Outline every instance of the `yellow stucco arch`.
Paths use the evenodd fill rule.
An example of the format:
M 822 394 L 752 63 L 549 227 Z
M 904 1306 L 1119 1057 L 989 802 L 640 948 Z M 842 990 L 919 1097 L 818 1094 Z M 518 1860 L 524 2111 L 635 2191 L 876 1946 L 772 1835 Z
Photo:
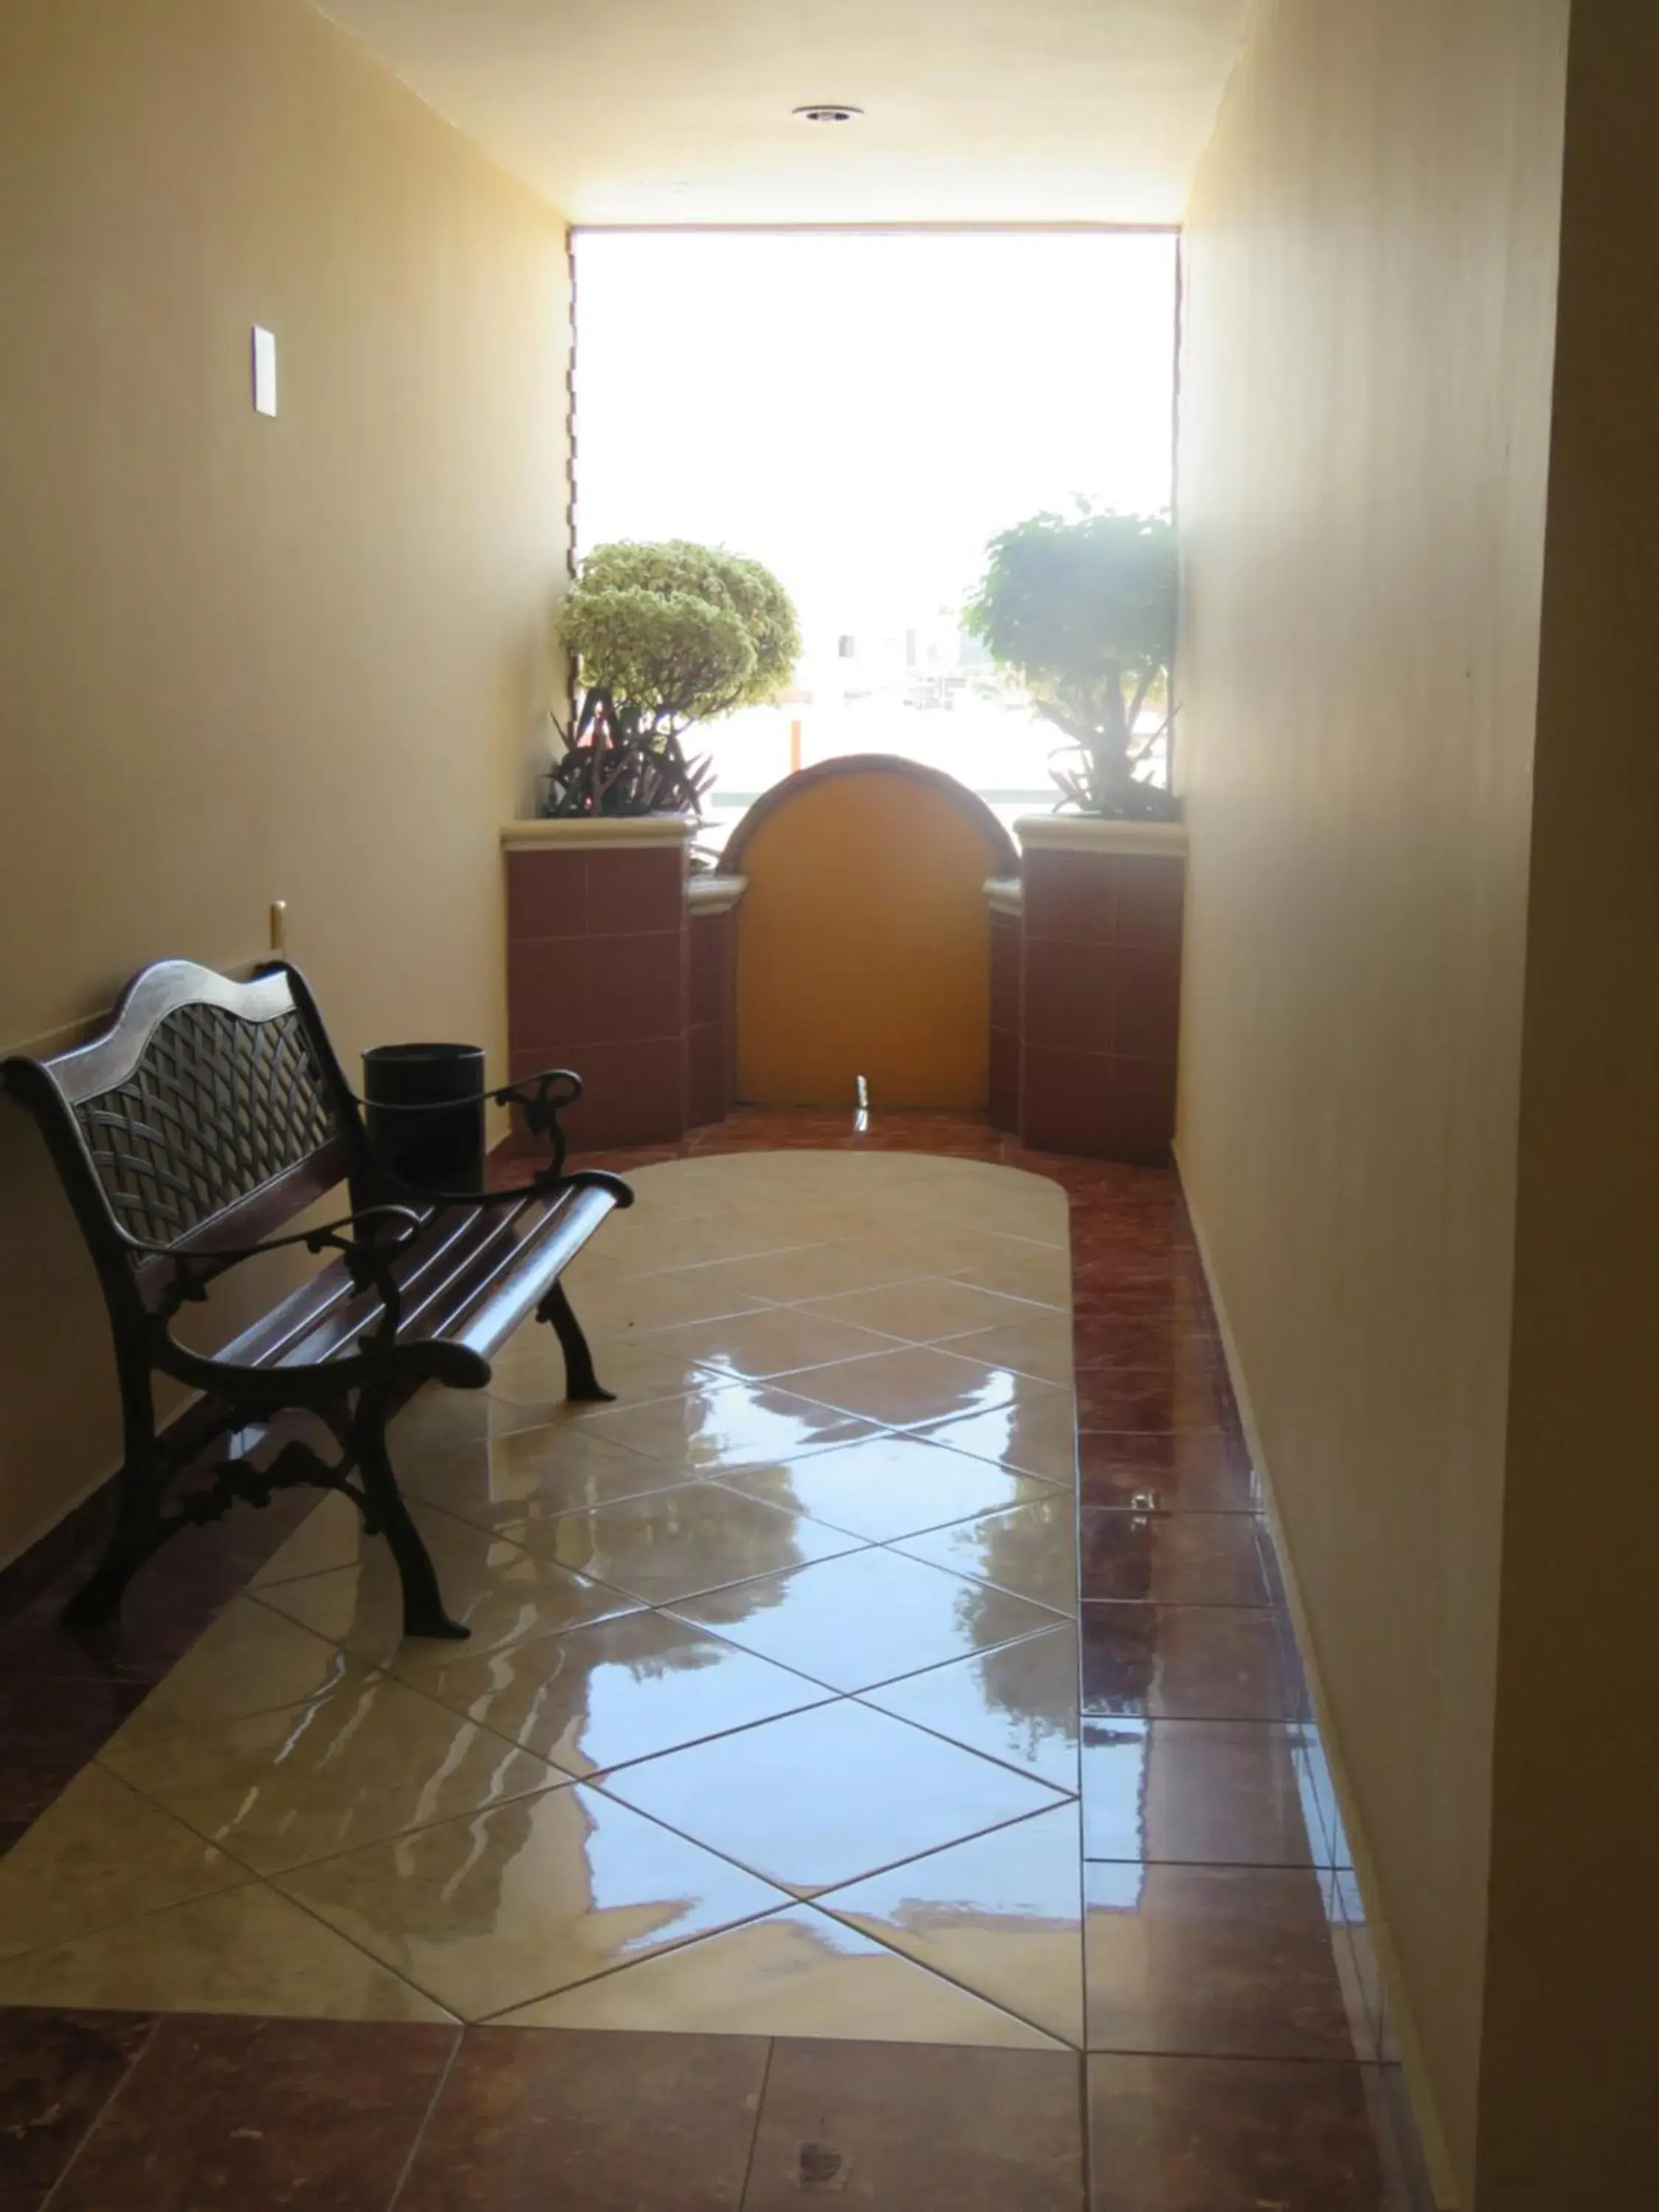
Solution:
M 749 879 L 738 915 L 737 1055 L 738 1097 L 749 1103 L 852 1105 L 860 1074 L 876 1106 L 973 1109 L 987 1102 L 989 929 L 983 882 L 1016 866 L 1012 843 L 981 800 L 944 774 L 879 754 L 832 761 L 787 779 L 755 805 L 728 846 L 726 866 Z

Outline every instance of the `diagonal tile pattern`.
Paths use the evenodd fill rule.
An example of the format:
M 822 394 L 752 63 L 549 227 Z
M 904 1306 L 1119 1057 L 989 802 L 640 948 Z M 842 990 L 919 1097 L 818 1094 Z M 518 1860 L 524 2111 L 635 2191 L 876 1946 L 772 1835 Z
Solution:
M 1002 1510 L 978 1516 L 907 1539 L 900 1547 L 904 1554 L 1026 1598 L 1066 1615 L 1076 1607 L 1077 1571 L 1074 1501 L 1053 1493 Z
M 638 1204 L 574 1271 L 572 1287 L 617 1403 L 568 1406 L 549 1333 L 532 1325 L 503 1349 L 485 1395 L 426 1394 L 397 1423 L 397 1459 L 465 1644 L 404 1642 L 391 1562 L 343 1497 L 322 1500 L 120 1729 L 0 1876 L 0 1995 L 179 2008 L 476 2021 L 541 2007 L 562 2021 L 633 2019 L 682 1988 L 689 2014 L 769 2032 L 892 2034 L 1011 2046 L 1083 2045 L 1081 1907 L 1045 1923 L 1042 1948 L 1067 1947 L 1079 2006 L 1018 2002 L 1007 1937 L 986 1987 L 959 1947 L 916 1946 L 872 1892 L 854 1920 L 804 1903 L 922 1858 L 948 1885 L 960 1846 L 1002 1833 L 1066 1834 L 1079 1868 L 1073 1460 L 1066 1384 L 951 1347 L 996 1330 L 1065 1329 L 1066 1200 L 1042 1178 L 963 1161 L 798 1155 L 667 1164 L 637 1175 Z M 1040 1468 L 1004 1465 L 1000 1435 L 1030 1430 Z M 1025 1846 L 1012 1841 L 983 1863 L 1005 1869 Z
M 1081 1908 L 1077 1807 L 1065 1803 L 1023 1822 L 977 1836 L 823 1895 L 822 1908 L 957 1983 L 972 1988 L 1072 2046 L 1081 2042 L 1084 2030 L 1084 1989 L 1078 1955 Z
M 793 1893 L 808 1897 L 880 1864 L 899 1861 L 1054 1805 L 1060 1801 L 1052 1790 L 852 1700 L 842 1699 L 623 1769 L 605 1778 L 608 1791 L 673 1828 L 695 1835 Z
M 483 2019 L 720 1928 L 763 1914 L 787 1901 L 780 1890 L 585 1784 L 574 1784 L 329 1860 L 280 1878 L 277 1887 L 358 1947 L 460 2018 Z
M 862 1700 L 1074 1796 L 1079 1788 L 1079 1732 L 1077 1637 L 1072 1626 L 1058 1625 L 1029 1638 L 884 1684 L 864 1692 Z
M 526 1548 L 653 1604 L 665 1604 L 858 1550 L 862 1540 L 766 1501 L 714 1483 L 690 1484 L 564 1516 L 551 1523 L 514 1524 L 503 1533 L 524 1541 Z
M 52 1626 L 52 1600 L 0 1631 L 0 1708 L 13 1757 L 0 1766 L 0 2111 L 26 2153 L 26 2201 L 65 2206 L 351 2199 L 369 2212 L 574 2200 L 751 2212 L 826 2190 L 913 2211 L 1015 2203 L 1050 2212 L 1185 2212 L 1272 2201 L 1351 2212 L 1405 2212 L 1400 2071 L 1364 1910 L 1175 1179 L 1098 1164 L 1032 1159 L 957 1120 L 887 1117 L 851 1145 L 837 1121 L 739 1115 L 664 1165 L 630 1166 L 641 1199 L 569 1279 L 617 1405 L 568 1407 L 556 1346 L 533 1328 L 502 1348 L 487 1394 L 420 1399 L 398 1422 L 399 1465 L 471 1643 L 403 1646 L 386 1563 L 342 1500 L 181 1539 L 140 1578 L 111 1651 L 83 1651 Z
M 422 1688 L 453 1713 L 464 1713 L 579 1779 L 820 1703 L 834 1694 L 825 1688 L 659 1611 L 641 1609 L 556 1637 L 534 1639 L 476 1657 L 465 1650 L 422 1677 Z
M 414 1515 L 426 1538 L 451 1613 L 470 1630 L 470 1649 L 482 1651 L 631 1609 L 638 1601 L 620 1590 L 579 1576 L 501 1537 L 492 1537 L 441 1512 L 416 1507 Z M 401 1590 L 386 1546 L 362 1534 L 353 1509 L 338 1497 L 326 1500 L 319 1513 L 335 1509 L 357 1554 L 353 1564 L 260 1586 L 260 1600 L 366 1663 L 416 1676 L 442 1662 L 447 1645 L 403 1638 Z M 308 1534 L 308 1523 L 291 1540 L 297 1547 Z
M 944 1524 L 1054 1495 L 1049 1486 L 920 1438 L 886 1431 L 872 1438 L 792 1462 L 728 1478 L 731 1486 L 877 1543 L 933 1530 Z
M 595 1437 L 664 1463 L 684 1480 L 737 1473 L 878 1433 L 875 1425 L 770 1383 L 748 1384 L 710 1373 L 694 1389 L 672 1396 L 575 1412 Z M 596 1348 L 603 1370 L 608 1372 L 607 1346 Z
M 907 2050 L 956 2086 L 983 2061 L 987 2125 L 1019 2067 L 1064 2066 L 1042 2093 L 1074 2116 L 1077 2069 L 1088 2069 L 1096 2207 L 1163 2203 L 1177 2167 L 1295 2197 L 1294 2158 L 1275 2144 L 1299 2079 L 1319 2098 L 1317 2154 L 1344 2164 L 1343 2212 L 1392 2212 L 1358 2057 L 1380 2076 L 1389 2045 L 1376 1960 L 1177 1195 L 1166 1178 L 1075 1168 L 1078 1237 L 1054 1183 L 971 1158 L 803 1150 L 696 1157 L 638 1171 L 639 1205 L 572 1277 L 615 1406 L 570 1407 L 547 1332 L 526 1329 L 498 1358 L 489 1393 L 418 1400 L 398 1423 L 398 1461 L 468 1644 L 404 1644 L 388 1563 L 340 1498 L 313 1510 L 0 1866 L 0 2002 L 244 2014 L 421 2038 L 474 2021 L 431 2140 L 517 2162 L 504 2203 L 539 2201 L 548 2152 L 530 2154 L 491 2082 L 526 2081 L 532 2046 L 675 2052 L 776 2051 L 759 2136 L 732 2135 L 732 2208 L 799 2196 L 805 2170 L 776 2162 L 793 2053 L 811 2054 L 812 2125 L 849 2130 L 864 2166 L 923 2186 L 897 2120 Z M 1057 2135 L 1054 2164 L 1009 2179 L 1017 2201 L 1073 2205 L 1085 2184 Z M 414 2165 L 410 2203 L 449 2203 L 434 2151 Z M 863 2045 L 877 2065 L 836 2087 L 828 2054 Z M 566 2098 L 559 2061 L 538 2096 Z
M 545 1789 L 563 1778 L 519 1747 L 452 1713 L 389 1675 L 377 1673 L 343 1682 L 308 1703 L 264 1712 L 209 1732 L 130 1743 L 124 1732 L 106 1747 L 102 1765 L 150 1801 L 257 1873 L 270 1874 L 426 1826 L 446 1816 Z
M 530 1431 L 416 1457 L 408 1467 L 404 1484 L 410 1498 L 431 1504 L 482 1529 L 517 1532 L 515 1540 L 530 1545 L 525 1531 L 556 1522 L 561 1516 L 672 1486 L 684 1480 L 683 1471 L 596 1435 L 573 1421 L 562 1420 Z
M 1004 1370 L 966 1359 L 936 1346 L 915 1345 L 840 1361 L 783 1377 L 787 1386 L 825 1403 L 890 1427 L 901 1428 L 988 1412 L 1013 1401 L 1023 1389 L 1031 1395 L 1051 1389 Z
M 0 1963 L 0 2006 L 51 2006 L 109 2011 L 221 2012 L 313 2018 L 392 2021 L 441 2020 L 453 2016 L 409 1983 L 263 1883 L 253 1882 L 139 1916 L 55 1947 L 36 1948 Z
M 7 1856 L 0 1885 L 0 1960 L 75 1940 L 135 1917 L 234 1887 L 252 1878 L 248 1869 L 95 1764 L 82 1771 Z
M 801 1904 L 504 2016 L 503 2025 L 541 2028 L 669 2028 L 703 2033 L 871 2039 L 1021 2049 L 1060 2049 L 1054 2039 L 810 1905 Z
M 238 1598 L 220 1615 L 125 1723 L 121 1737 L 127 1747 L 208 1730 L 262 1711 L 302 1703 L 351 1680 L 367 1680 L 366 1670 L 341 1649 L 250 1598 Z
M 1055 1625 L 1056 1613 L 1011 1594 L 904 1557 L 887 1547 L 873 1547 L 796 1571 L 719 1589 L 683 1602 L 676 1611 L 713 1632 L 842 1692 L 857 1692 L 983 1648 L 1006 1643 Z

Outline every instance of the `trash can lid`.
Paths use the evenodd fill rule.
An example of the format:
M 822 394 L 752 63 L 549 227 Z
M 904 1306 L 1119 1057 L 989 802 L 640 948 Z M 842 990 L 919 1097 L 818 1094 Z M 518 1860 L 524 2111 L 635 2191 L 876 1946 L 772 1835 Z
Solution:
M 366 1061 L 434 1059 L 483 1058 L 485 1049 L 478 1045 L 441 1042 L 413 1042 L 380 1045 L 366 1048 L 363 1056 Z

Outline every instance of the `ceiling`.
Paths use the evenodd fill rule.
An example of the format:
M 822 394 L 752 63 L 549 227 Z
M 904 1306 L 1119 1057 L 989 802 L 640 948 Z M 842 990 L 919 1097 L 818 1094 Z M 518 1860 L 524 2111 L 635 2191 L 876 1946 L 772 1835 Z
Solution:
M 1250 0 L 323 0 L 329 12 L 428 101 L 577 222 L 673 224 L 700 222 L 1177 222 L 1241 40 Z M 854 124 L 808 125 L 790 114 L 804 102 L 856 102 L 866 113 Z

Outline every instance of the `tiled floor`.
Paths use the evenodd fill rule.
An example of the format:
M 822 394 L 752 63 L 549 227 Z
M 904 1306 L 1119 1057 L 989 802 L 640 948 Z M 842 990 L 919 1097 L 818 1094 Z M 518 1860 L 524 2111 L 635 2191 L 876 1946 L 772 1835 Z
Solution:
M 673 1160 L 626 1164 L 639 1193 L 571 1279 L 616 1407 L 567 1408 L 555 1349 L 532 1328 L 505 1350 L 487 1396 L 422 1400 L 401 1421 L 398 1456 L 468 1644 L 404 1646 L 386 1560 L 332 1499 L 293 1526 L 271 1557 L 164 1554 L 135 1592 L 118 1644 L 90 1652 L 50 1626 L 51 1592 L 0 1635 L 24 1681 L 0 1810 L 21 1832 L 0 1873 L 1 2209 L 283 2203 L 337 2212 L 537 2203 L 764 2209 L 819 2192 L 870 2205 L 1078 2212 L 1397 2212 L 1409 2202 L 1389 2117 L 1401 2103 L 1364 1920 L 1174 1179 L 1084 1163 L 1023 1160 L 971 1124 L 918 1119 L 851 1144 L 839 1123 L 739 1116 Z
M 1065 1195 L 1048 1180 L 989 1164 L 882 1154 L 751 1153 L 643 1167 L 635 1206 L 571 1271 L 600 1365 L 657 1370 L 611 1407 L 567 1407 L 552 1334 L 534 1322 L 504 1350 L 487 1397 L 431 1392 L 396 1424 L 397 1457 L 454 1612 L 472 1632 L 465 1646 L 401 1641 L 391 1563 L 343 1498 L 320 1503 L 0 1865 L 0 2002 L 837 2036 L 1034 2048 L 1084 2043 L 1075 1523 L 1069 1449 L 1041 1474 L 1009 1473 L 988 1454 L 1024 1407 L 1070 1437 L 1066 1383 L 952 1348 L 989 1328 L 1067 1323 L 1070 1272 Z M 1045 1298 L 982 1287 L 1012 1263 Z M 1053 1748 L 1043 1775 L 1023 1750 L 1031 1738 Z M 972 1427 L 972 1450 L 939 1439 Z

